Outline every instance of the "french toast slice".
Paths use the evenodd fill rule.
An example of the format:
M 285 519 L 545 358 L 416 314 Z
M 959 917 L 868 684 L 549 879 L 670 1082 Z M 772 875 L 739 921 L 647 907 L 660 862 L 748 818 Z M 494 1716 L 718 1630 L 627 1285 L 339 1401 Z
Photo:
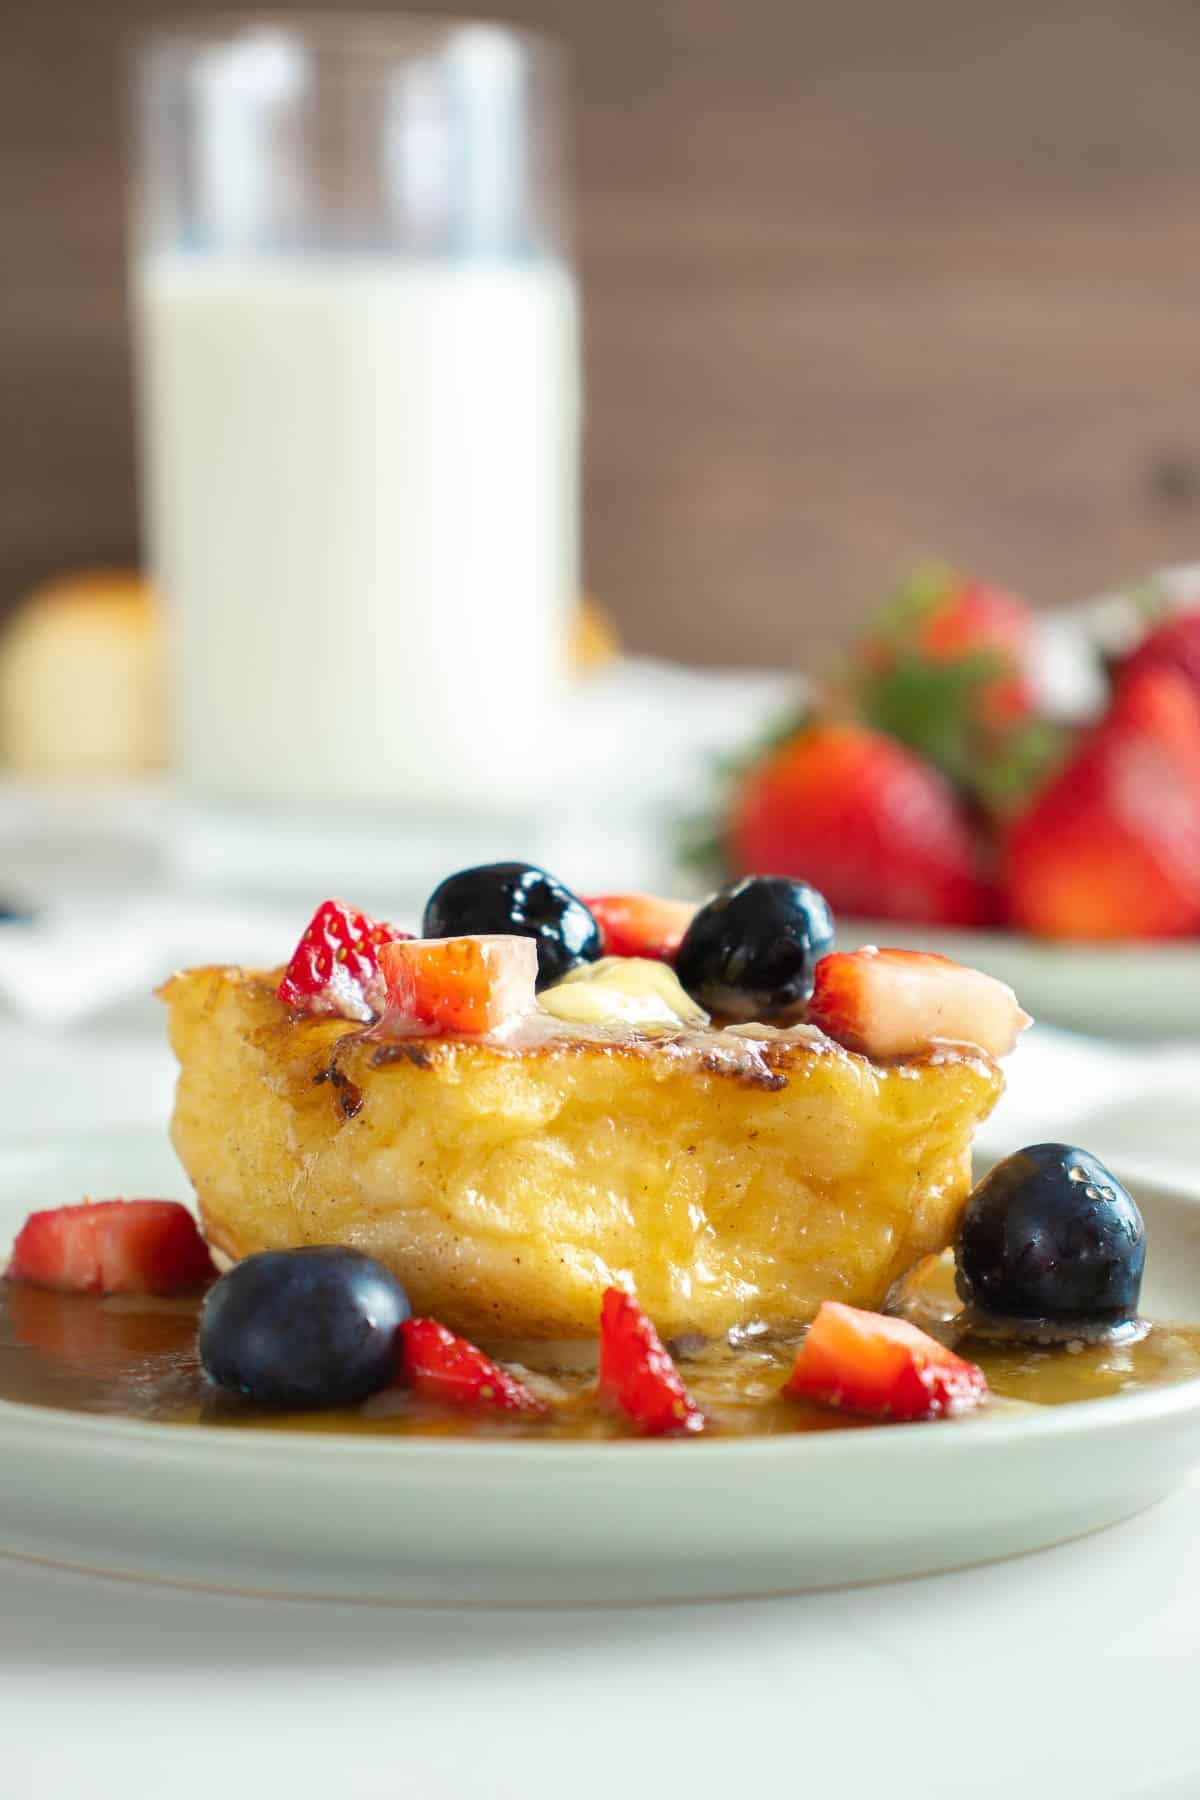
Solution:
M 195 1189 L 209 1242 L 234 1259 L 265 1248 L 336 1242 L 370 1252 L 398 1274 L 418 1311 L 482 1340 L 594 1338 L 604 1288 L 630 1285 L 664 1337 L 810 1320 L 824 1299 L 877 1308 L 899 1274 L 952 1239 L 968 1192 L 971 1137 L 1002 1089 L 998 1066 L 982 1052 L 948 1046 L 882 1063 L 838 1045 L 812 1027 L 681 1030 L 675 1035 L 577 1030 L 548 1019 L 535 1037 L 503 1045 L 460 1037 L 414 1037 L 387 1043 L 336 1018 L 295 1018 L 276 996 L 279 975 L 215 966 L 179 973 L 162 990 L 180 1071 L 171 1138 Z

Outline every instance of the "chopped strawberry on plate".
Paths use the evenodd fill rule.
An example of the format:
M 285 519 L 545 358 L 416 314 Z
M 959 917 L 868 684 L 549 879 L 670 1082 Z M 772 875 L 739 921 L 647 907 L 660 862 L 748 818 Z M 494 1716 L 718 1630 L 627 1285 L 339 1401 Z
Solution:
M 704 1426 L 703 1414 L 692 1400 L 649 1318 L 625 1290 L 610 1286 L 603 1296 L 601 1317 L 599 1393 L 626 1414 L 643 1434 L 652 1436 L 701 1432 Z
M 786 1395 L 892 1420 L 907 1421 L 931 1419 L 975 1407 L 987 1398 L 987 1383 L 981 1369 L 960 1357 L 907 1321 L 828 1301 L 823 1303 L 802 1344 L 792 1375 L 783 1390 Z
M 65 1291 L 96 1294 L 147 1293 L 163 1295 L 204 1285 L 216 1271 L 193 1216 L 178 1202 L 162 1200 L 110 1200 L 90 1202 L 32 1213 L 16 1237 L 7 1273 L 9 1280 Z
M 386 986 L 379 967 L 379 951 L 384 945 L 405 939 L 408 935 L 387 922 L 379 922 L 337 900 L 327 900 L 317 908 L 287 967 L 278 989 L 279 999 L 294 1012 L 318 1015 L 337 1015 L 366 1022 L 382 1011 Z
M 401 1327 L 401 1379 L 419 1393 L 450 1405 L 482 1407 L 528 1414 L 544 1412 L 544 1405 L 517 1379 L 468 1340 L 458 1336 L 433 1319 L 417 1318 L 405 1321 Z
M 867 727 L 844 720 L 807 725 L 744 774 L 734 795 L 726 835 L 728 851 L 736 871 L 802 878 L 820 890 L 835 910 L 864 917 L 971 926 L 995 922 L 998 902 L 968 812 L 940 772 L 897 741 Z
M 870 946 L 851 952 L 833 952 L 817 962 L 807 1017 L 828 1035 L 849 1048 L 880 1058 L 918 1054 L 941 1041 L 972 1045 L 997 1058 L 1008 1054 L 1031 1020 L 1018 1004 L 1012 989 L 995 978 L 936 954 Z
M 512 935 L 484 935 L 434 939 L 413 939 L 383 946 L 379 960 L 386 983 L 386 1010 L 381 1029 L 411 1032 L 414 1028 L 476 1035 L 494 1032 L 528 1014 L 534 1007 L 538 965 L 538 946 L 533 938 Z
M 697 910 L 693 904 L 640 893 L 622 893 L 588 897 L 585 902 L 600 927 L 603 953 L 610 956 L 643 958 L 671 962 Z

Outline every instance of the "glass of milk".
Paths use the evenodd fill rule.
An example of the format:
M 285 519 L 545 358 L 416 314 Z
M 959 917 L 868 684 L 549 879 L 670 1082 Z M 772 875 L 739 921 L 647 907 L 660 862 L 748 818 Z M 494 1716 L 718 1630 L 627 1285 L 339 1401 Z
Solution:
M 174 760 L 186 808 L 215 825 L 196 854 L 209 867 L 225 824 L 250 821 L 229 856 L 301 862 L 305 843 L 332 880 L 330 838 L 349 819 L 363 838 L 410 822 L 529 815 L 554 773 L 569 620 L 578 593 L 578 305 L 564 234 L 564 73 L 558 51 L 535 35 L 490 24 L 334 15 L 184 29 L 147 39 L 136 57 L 133 276 L 145 528 L 171 626 Z

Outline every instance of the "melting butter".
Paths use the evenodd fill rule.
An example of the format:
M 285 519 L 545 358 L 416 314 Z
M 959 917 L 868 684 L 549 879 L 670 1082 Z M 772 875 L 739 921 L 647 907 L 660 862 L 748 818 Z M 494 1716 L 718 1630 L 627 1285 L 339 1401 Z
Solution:
M 585 1025 L 627 1024 L 643 1027 L 707 1024 L 707 1015 L 686 993 L 673 970 L 663 962 L 640 958 L 605 957 L 594 963 L 582 965 L 539 996 L 539 1007 L 559 1019 Z

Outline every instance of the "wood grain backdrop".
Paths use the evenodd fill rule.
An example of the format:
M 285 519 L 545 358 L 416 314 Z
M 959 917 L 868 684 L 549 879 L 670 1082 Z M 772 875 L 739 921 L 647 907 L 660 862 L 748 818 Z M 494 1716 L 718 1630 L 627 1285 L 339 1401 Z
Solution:
M 576 54 L 579 245 L 587 307 L 588 447 L 586 513 L 588 579 L 637 646 L 711 660 L 791 662 L 831 642 L 912 557 L 944 551 L 1053 602 L 1158 561 L 1200 554 L 1200 7 L 1195 0 L 821 0 L 514 0 L 496 10 L 561 32 Z M 33 9 L 0 0 L 0 603 L 37 575 L 75 560 L 132 555 L 136 542 L 124 305 L 117 46 L 124 32 L 163 11 L 148 0 L 41 0 Z

